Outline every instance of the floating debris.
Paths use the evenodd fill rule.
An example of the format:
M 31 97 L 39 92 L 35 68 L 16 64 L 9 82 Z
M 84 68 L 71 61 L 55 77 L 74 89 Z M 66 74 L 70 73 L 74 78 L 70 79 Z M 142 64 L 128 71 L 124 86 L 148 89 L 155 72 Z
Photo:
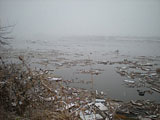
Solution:
M 128 102 L 130 103 L 125 103 L 120 106 L 116 111 L 115 116 L 114 114 L 114 119 L 117 120 L 119 119 L 124 120 L 128 119 L 129 120 L 142 120 L 148 118 L 152 120 L 159 120 L 160 118 L 160 104 L 157 104 L 151 101 L 146 100 L 145 102 L 145 100 L 139 101 L 141 100 L 135 101 L 131 100 L 133 101 Z
M 77 88 L 73 88 L 63 84 L 65 81 L 60 77 L 53 77 L 53 75 L 50 75 L 49 70 L 47 71 L 39 70 L 41 71 L 31 70 L 25 63 L 23 57 L 18 58 L 22 61 L 22 65 L 4 65 L 4 62 L 1 62 L 0 71 L 0 98 L 0 109 L 2 105 L 6 111 L 7 115 L 11 112 L 15 113 L 20 116 L 24 119 L 61 119 L 63 120 L 72 118 L 77 119 L 94 120 L 92 119 L 111 120 L 128 120 L 160 120 L 160 104 L 152 101 L 144 100 L 131 101 L 127 103 L 114 100 L 104 97 L 104 93 L 97 90 L 93 92 L 83 89 Z M 116 72 L 124 77 L 124 83 L 129 86 L 135 87 L 139 87 L 147 85 L 150 90 L 144 90 L 138 89 L 137 91 L 140 96 L 143 96 L 148 93 L 152 95 L 153 91 L 160 93 L 160 81 L 159 68 L 156 69 L 157 65 L 153 62 L 147 61 L 145 56 L 141 56 L 141 61 L 126 59 L 126 58 L 121 61 L 98 61 L 97 64 L 110 65 L 114 65 Z M 66 68 L 79 65 L 81 67 L 85 66 L 89 66 L 96 63 L 94 61 L 87 59 L 77 60 L 70 60 L 63 58 L 58 58 L 54 61 L 48 59 L 40 53 L 39 57 L 44 57 L 41 64 L 47 65 L 53 62 L 56 67 L 60 67 L 62 66 Z M 99 69 L 95 69 L 85 70 L 79 70 L 79 73 L 91 74 L 96 75 L 100 74 L 104 70 Z M 35 117 L 37 110 L 40 115 Z M 88 81 L 89 84 L 92 81 Z M 15 118 L 18 119 L 18 117 Z
M 160 90 L 156 88 L 152 87 L 151 88 L 151 89 L 159 93 L 160 93 Z
M 95 69 L 91 70 L 79 70 L 78 74 L 79 73 L 88 74 L 97 75 L 102 73 L 100 72 L 104 70 L 101 69 Z
M 144 96 L 146 91 L 138 90 L 137 91 L 139 95 L 140 96 Z
M 98 61 L 98 64 L 104 64 L 105 65 L 109 64 L 109 61 Z
M 145 59 L 147 59 L 146 56 L 144 60 L 140 62 L 141 61 L 133 61 L 125 59 L 123 61 L 115 62 L 113 63 L 116 64 L 123 64 L 127 66 L 125 66 L 119 67 L 121 66 L 116 67 L 115 71 L 122 76 L 127 77 L 125 78 L 134 79 L 132 80 L 124 80 L 124 81 L 128 87 L 137 87 L 137 88 L 141 87 L 145 87 L 146 85 L 147 84 L 152 91 L 149 92 L 146 93 L 152 94 L 152 92 L 153 91 L 160 93 L 160 89 L 159 91 L 160 85 L 160 74 L 158 74 L 157 70 L 155 66 L 157 66 L 157 64 L 148 62 L 144 62 Z M 138 92 L 140 96 L 145 96 L 143 95 L 147 92 L 141 91 L 136 91 Z
M 124 82 L 134 84 L 135 82 L 136 81 L 130 80 L 124 80 Z

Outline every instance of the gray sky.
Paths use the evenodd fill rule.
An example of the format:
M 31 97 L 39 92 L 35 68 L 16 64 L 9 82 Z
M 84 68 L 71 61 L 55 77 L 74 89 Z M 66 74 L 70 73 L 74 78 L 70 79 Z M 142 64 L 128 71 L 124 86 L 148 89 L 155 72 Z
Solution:
M 16 24 L 14 31 L 14 35 L 23 37 L 39 35 L 65 36 L 78 35 L 101 35 L 106 36 L 110 35 L 131 36 L 160 36 L 160 0 L 0 0 L 0 18 L 1 24 Z

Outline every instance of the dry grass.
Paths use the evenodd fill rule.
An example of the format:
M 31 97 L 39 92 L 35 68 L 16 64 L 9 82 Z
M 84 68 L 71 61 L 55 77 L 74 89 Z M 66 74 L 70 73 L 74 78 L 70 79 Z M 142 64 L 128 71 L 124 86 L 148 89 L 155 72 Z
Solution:
M 69 96 L 67 88 L 63 86 L 64 85 L 60 82 L 56 82 L 52 83 L 48 81 L 48 77 L 54 75 L 49 74 L 44 71 L 33 71 L 28 67 L 23 58 L 24 57 L 19 57 L 19 60 L 23 63 L 21 64 L 5 64 L 5 62 L 0 58 L 1 62 L 0 63 L 0 119 L 20 119 L 47 120 L 75 120 L 79 119 L 79 116 L 75 114 L 70 114 L 74 111 L 71 111 L 67 105 L 74 102 L 74 96 Z M 78 103 L 76 103 L 75 109 L 79 107 Z M 55 98 L 53 99 L 48 99 L 50 98 Z

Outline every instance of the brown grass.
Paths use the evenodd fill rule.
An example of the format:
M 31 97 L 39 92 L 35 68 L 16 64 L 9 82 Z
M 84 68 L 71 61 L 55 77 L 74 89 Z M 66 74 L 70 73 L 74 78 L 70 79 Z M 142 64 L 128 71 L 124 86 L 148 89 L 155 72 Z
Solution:
M 61 82 L 56 82 L 52 83 L 48 81 L 48 77 L 53 75 L 45 72 L 41 70 L 42 71 L 33 71 L 28 67 L 23 58 L 24 57 L 19 57 L 19 60 L 22 61 L 22 64 L 5 64 L 5 63 L 1 58 L 0 67 L 0 119 L 20 119 L 47 120 L 74 120 L 79 119 L 79 116 L 71 113 L 70 109 L 67 109 L 66 106 L 67 104 L 71 103 L 68 97 L 67 88 L 65 88 Z M 46 98 L 51 98 L 49 97 L 54 97 L 54 99 L 52 100 L 46 100 Z M 72 103 L 73 102 L 77 100 L 72 99 Z M 76 104 L 78 105 L 74 108 L 77 109 L 75 108 L 81 105 Z M 64 103 L 66 104 L 61 104 Z

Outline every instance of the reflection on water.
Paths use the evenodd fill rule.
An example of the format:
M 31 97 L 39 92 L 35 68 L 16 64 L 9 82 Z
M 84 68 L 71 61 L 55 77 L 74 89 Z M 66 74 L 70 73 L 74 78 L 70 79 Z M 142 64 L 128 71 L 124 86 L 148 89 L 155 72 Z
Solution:
M 122 76 L 116 72 L 116 68 L 120 67 L 124 68 L 130 66 L 130 64 L 118 64 L 120 63 L 113 64 L 110 63 L 126 60 L 134 62 L 137 61 L 140 63 L 147 62 L 152 63 L 156 63 L 156 65 L 152 67 L 152 71 L 155 71 L 156 67 L 160 67 L 160 41 L 141 40 L 137 39 L 131 40 L 127 39 L 123 40 L 123 38 L 116 40 L 111 40 L 111 38 L 99 37 L 93 38 L 95 37 L 71 37 L 69 38 L 65 38 L 49 40 L 43 41 L 45 40 L 33 41 L 17 41 L 19 42 L 13 41 L 12 46 L 17 49 L 11 52 L 15 55 L 16 54 L 28 56 L 28 60 L 32 67 L 40 67 L 43 69 L 54 70 L 54 72 L 57 76 L 61 76 L 64 80 L 68 80 L 73 81 L 68 85 L 87 89 L 92 90 L 96 90 L 99 92 L 103 91 L 108 97 L 114 98 L 127 101 L 133 99 L 133 100 L 138 99 L 148 99 L 153 100 L 160 101 L 160 93 L 154 91 L 149 88 L 149 84 L 145 83 L 145 85 L 141 86 L 129 87 L 125 85 L 124 80 L 129 79 L 128 77 Z M 147 91 L 151 91 L 152 95 L 146 92 L 144 96 L 140 96 L 136 90 Z M 136 83 L 140 79 L 134 78 Z M 20 48 L 21 52 L 18 52 Z M 21 50 L 24 49 L 24 52 Z

